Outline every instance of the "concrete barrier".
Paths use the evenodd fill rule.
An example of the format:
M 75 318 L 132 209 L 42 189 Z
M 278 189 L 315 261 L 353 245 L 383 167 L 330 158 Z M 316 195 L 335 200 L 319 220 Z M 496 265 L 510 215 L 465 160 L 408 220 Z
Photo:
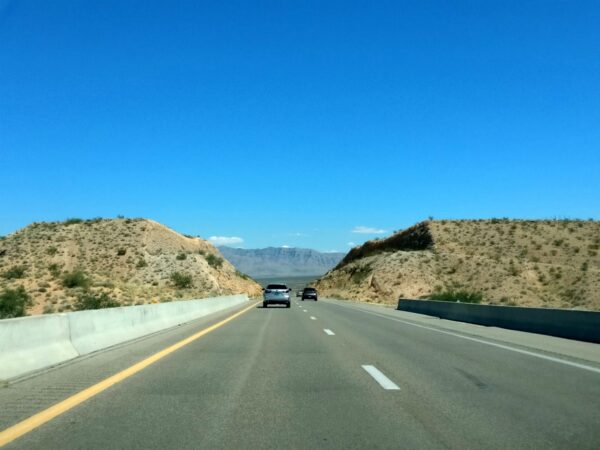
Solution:
M 66 313 L 49 315 L 0 320 L 0 379 L 9 379 L 30 372 L 61 363 L 79 355 L 71 343 L 69 336 L 69 323 Z
M 189 300 L 150 305 L 145 305 L 113 308 L 0 320 L 0 380 L 6 380 L 56 365 L 82 355 L 86 354 L 172 327 L 176 326 L 224 309 L 245 303 L 249 298 L 245 295 L 233 295 L 197 300 Z
M 473 304 L 426 300 L 418 300 L 400 299 L 398 305 L 399 310 L 435 316 L 446 319 L 471 323 L 488 326 L 492 326 L 591 342 L 600 343 L 600 312 L 542 308 L 532 308 Z
M 181 324 L 226 308 L 240 304 L 248 300 L 246 295 L 235 295 L 198 300 L 192 300 L 172 302 L 153 305 L 146 305 L 74 312 L 68 314 L 70 329 L 71 341 L 80 356 L 155 332 Z

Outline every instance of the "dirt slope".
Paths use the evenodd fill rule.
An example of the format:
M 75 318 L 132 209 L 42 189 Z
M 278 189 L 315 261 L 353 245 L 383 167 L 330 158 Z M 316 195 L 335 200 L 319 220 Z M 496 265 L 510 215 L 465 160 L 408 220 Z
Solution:
M 223 258 L 215 247 L 200 238 L 186 237 L 152 220 L 140 219 L 96 219 L 84 221 L 43 222 L 30 225 L 0 240 L 0 289 L 24 286 L 34 300 L 27 313 L 32 314 L 66 311 L 70 310 L 74 300 L 85 289 L 81 287 L 65 287 L 64 275 L 78 270 L 82 271 L 89 282 L 88 290 L 95 293 L 104 292 L 124 305 L 149 303 L 236 293 L 246 293 L 254 297 L 261 293 L 260 286 L 250 279 L 237 272 L 233 266 Z M 170 277 L 176 272 L 191 276 L 191 286 L 179 289 Z
M 600 310 L 600 221 L 559 220 L 547 221 L 524 221 L 493 219 L 472 221 L 430 221 L 421 223 L 383 239 L 371 241 L 351 250 L 338 266 L 323 277 L 317 285 L 322 295 L 393 304 L 400 298 L 424 298 L 433 292 L 462 289 L 483 294 L 483 303 Z

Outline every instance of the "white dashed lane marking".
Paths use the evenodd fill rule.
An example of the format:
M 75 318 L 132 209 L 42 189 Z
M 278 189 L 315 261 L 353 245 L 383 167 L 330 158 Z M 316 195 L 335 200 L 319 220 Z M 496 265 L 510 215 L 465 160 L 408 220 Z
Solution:
M 324 332 L 328 335 L 332 336 L 336 334 L 331 330 L 329 329 L 324 329 Z
M 378 382 L 384 389 L 389 390 L 400 390 L 400 388 L 386 376 L 373 365 L 362 365 L 362 368 Z

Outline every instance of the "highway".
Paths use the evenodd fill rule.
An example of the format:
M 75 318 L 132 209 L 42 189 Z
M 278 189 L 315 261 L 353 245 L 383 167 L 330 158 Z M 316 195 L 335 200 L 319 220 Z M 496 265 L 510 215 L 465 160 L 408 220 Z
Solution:
M 238 307 L 80 359 L 0 388 L 0 431 L 8 449 L 28 449 L 301 448 L 469 448 L 579 448 L 600 448 L 600 345 L 441 320 L 377 306 L 332 300 L 304 303 L 295 298 L 290 309 L 271 307 L 265 310 L 259 302 Z M 215 328 L 134 373 L 123 377 L 101 392 L 69 403 L 49 421 L 48 408 L 155 354 L 159 351 L 217 323 Z M 38 421 L 29 431 L 16 433 L 15 424 L 32 423 L 34 414 Z M 249 309 L 223 325 L 219 322 L 244 309 Z

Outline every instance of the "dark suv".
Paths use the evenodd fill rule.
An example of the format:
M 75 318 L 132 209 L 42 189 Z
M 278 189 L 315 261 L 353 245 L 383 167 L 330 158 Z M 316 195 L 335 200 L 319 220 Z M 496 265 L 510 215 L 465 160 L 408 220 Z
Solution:
M 304 289 L 302 293 L 302 302 L 306 299 L 311 299 L 315 301 L 319 300 L 318 299 L 318 295 L 317 292 L 315 288 L 308 287 Z

